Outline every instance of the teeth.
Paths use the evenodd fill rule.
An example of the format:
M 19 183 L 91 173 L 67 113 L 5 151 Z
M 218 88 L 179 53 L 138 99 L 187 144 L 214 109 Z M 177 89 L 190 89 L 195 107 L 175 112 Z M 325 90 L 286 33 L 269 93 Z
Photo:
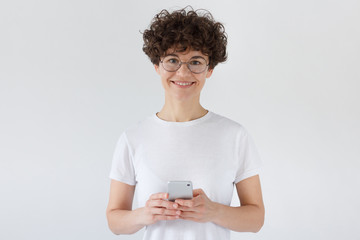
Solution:
M 190 85 L 193 83 L 184 83 L 174 82 L 175 84 L 183 86 Z

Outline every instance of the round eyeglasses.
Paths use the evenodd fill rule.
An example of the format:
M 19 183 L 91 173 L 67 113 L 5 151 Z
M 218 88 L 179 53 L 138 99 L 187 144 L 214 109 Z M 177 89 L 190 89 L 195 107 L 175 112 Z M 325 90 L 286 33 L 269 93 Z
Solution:
M 188 68 L 191 72 L 196 74 L 201 73 L 205 71 L 209 65 L 203 57 L 198 56 L 191 58 L 188 62 L 181 62 L 181 61 L 177 56 L 173 55 L 167 55 L 169 56 L 165 56 L 161 62 L 164 69 L 169 72 L 176 72 L 181 66 L 184 63 L 186 64 Z

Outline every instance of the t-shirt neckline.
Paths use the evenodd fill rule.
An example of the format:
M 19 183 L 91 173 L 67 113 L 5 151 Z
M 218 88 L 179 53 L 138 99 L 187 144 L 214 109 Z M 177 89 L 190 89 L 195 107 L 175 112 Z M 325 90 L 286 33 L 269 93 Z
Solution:
M 153 114 L 153 119 L 154 117 L 155 121 L 161 124 L 170 126 L 189 126 L 197 124 L 202 122 L 208 119 L 213 113 L 209 110 L 208 111 L 204 116 L 203 116 L 199 118 L 193 120 L 182 122 L 167 121 L 159 118 L 157 115 L 157 112 Z

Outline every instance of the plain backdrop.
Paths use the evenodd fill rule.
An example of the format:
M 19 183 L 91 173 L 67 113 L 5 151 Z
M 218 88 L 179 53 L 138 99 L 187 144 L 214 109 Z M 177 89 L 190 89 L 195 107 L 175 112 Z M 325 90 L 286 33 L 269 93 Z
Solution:
M 0 1 L 0 239 L 66 239 L 70 240 L 87 239 L 142 239 L 143 230 L 133 235 L 116 236 L 108 228 L 105 213 L 109 191 L 109 174 L 115 143 L 124 129 L 161 109 L 164 102 L 164 95 L 160 80 L 148 58 L 142 51 L 142 31 L 148 27 L 153 16 L 164 8 L 174 10 L 189 4 L 196 8 L 207 8 L 219 22 L 223 23 L 228 35 L 228 61 L 217 66 L 211 78 L 207 80 L 201 96 L 201 103 L 205 108 L 234 120 L 245 126 L 253 137 L 264 163 L 261 177 L 266 213 L 265 224 L 259 233 L 232 233 L 232 239 L 296 240 L 309 239 L 360 239 L 360 233 L 356 230 L 359 224 L 360 110 L 360 2 L 356 0 L 331 1 L 327 0 L 291 1 L 287 0 L 207 1 L 163 1 L 38 0 L 28 1 Z M 235 193 L 232 206 L 239 202 Z

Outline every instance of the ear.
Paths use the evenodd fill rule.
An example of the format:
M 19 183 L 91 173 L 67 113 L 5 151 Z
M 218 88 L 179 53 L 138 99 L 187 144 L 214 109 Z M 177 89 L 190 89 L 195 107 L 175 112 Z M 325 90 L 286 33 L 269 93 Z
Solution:
M 154 67 L 157 73 L 160 75 L 159 65 L 154 64 Z
M 214 69 L 209 69 L 206 75 L 206 78 L 210 78 L 211 74 L 212 76 L 213 70 Z

